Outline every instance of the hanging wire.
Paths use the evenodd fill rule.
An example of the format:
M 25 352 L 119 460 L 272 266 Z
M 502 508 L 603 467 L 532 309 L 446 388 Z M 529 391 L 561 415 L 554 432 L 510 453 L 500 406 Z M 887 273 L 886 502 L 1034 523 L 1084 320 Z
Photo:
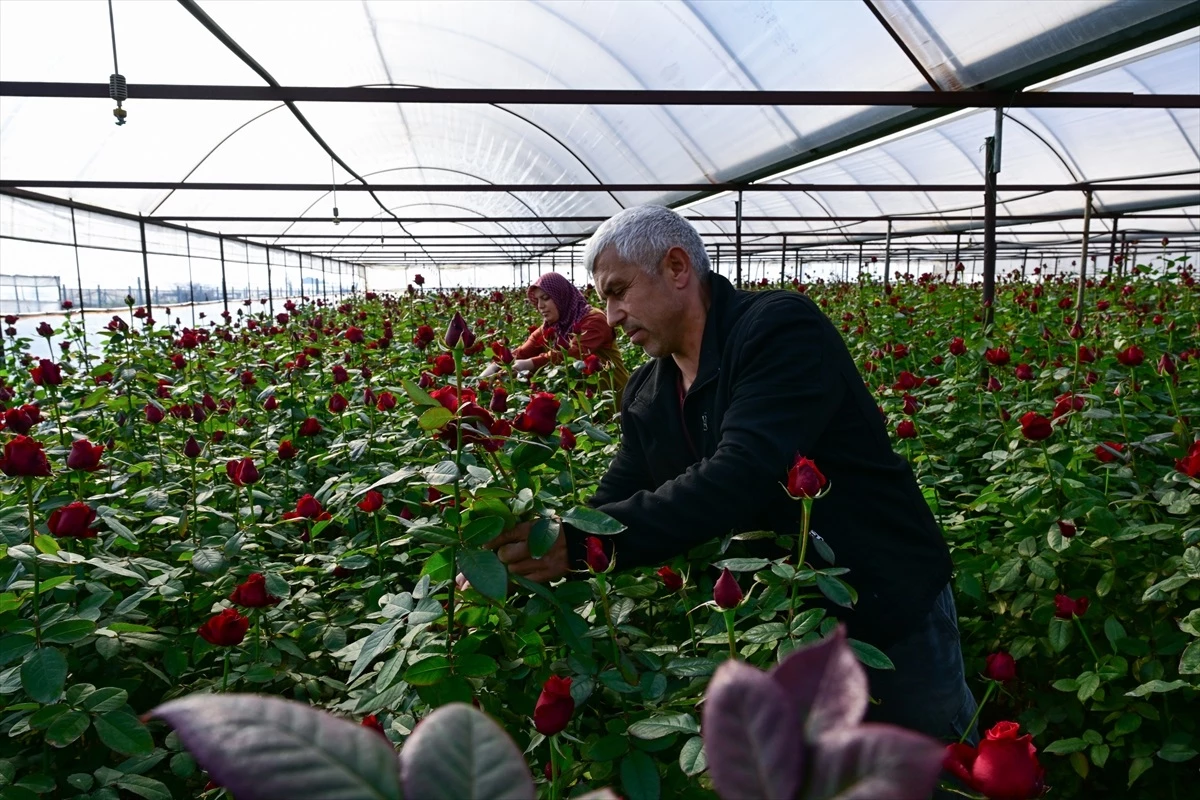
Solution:
M 333 217 L 332 221 L 334 225 L 340 225 L 339 212 L 337 205 L 335 163 L 331 157 L 331 185 L 333 200 Z
M 116 106 L 113 110 L 113 114 L 116 119 L 115 124 L 119 126 L 126 124 L 127 111 L 122 107 L 122 103 L 128 98 L 128 91 L 126 79 L 119 71 L 115 33 L 115 24 L 112 0 L 108 0 L 108 7 L 110 22 L 110 30 L 114 63 L 114 70 L 109 79 L 109 90 L 110 98 L 116 102 Z

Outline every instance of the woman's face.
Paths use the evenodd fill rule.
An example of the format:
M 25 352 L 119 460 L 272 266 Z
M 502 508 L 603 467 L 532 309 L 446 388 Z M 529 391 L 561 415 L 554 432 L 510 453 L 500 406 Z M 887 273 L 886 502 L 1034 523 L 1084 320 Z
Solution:
M 559 310 L 554 302 L 547 293 L 540 288 L 534 287 L 532 291 L 535 304 L 546 325 L 552 325 L 558 322 L 559 318 Z

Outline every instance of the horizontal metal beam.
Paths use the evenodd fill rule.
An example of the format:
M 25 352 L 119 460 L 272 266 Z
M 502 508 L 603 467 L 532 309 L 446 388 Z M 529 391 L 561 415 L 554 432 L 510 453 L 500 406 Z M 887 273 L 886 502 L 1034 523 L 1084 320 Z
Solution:
M 616 192 L 638 193 L 691 192 L 700 190 L 758 192 L 813 192 L 836 193 L 872 192 L 935 193 L 982 193 L 983 184 L 822 184 L 779 182 L 775 183 L 677 183 L 645 184 L 623 183 L 595 184 L 368 184 L 352 183 L 337 185 L 337 191 L 428 193 L 510 193 L 515 192 L 570 193 Z M 2 179 L 0 188 L 42 189 L 46 188 L 175 191 L 266 191 L 329 192 L 330 184 L 300 183 L 172 182 L 168 181 L 111 181 Z M 1200 203 L 1200 187 L 1197 183 L 1169 184 L 1090 181 L 1086 182 L 1047 184 L 1010 184 L 997 187 L 1000 192 L 1115 191 L 1158 191 L 1197 192 Z
M 1200 96 L 1185 94 L 1138 94 L 1123 92 L 888 91 L 794 90 L 741 91 L 731 90 L 442 88 L 376 87 L 287 87 L 223 85 L 129 84 L 128 93 L 130 103 L 139 99 L 174 100 L 282 101 L 318 102 L 456 104 L 680 106 L 879 106 L 937 108 L 1200 108 Z M 91 83 L 1 81 L 0 96 L 75 98 L 109 98 L 108 83 Z

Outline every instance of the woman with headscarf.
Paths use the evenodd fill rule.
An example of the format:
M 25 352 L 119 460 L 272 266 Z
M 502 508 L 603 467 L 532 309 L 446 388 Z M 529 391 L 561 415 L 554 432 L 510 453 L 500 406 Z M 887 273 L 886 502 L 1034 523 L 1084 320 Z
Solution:
M 513 370 L 519 372 L 535 371 L 548 363 L 560 363 L 565 353 L 573 359 L 585 361 L 594 354 L 607 369 L 606 387 L 614 390 L 619 409 L 621 394 L 629 376 L 616 343 L 615 333 L 603 312 L 590 306 L 581 292 L 562 275 L 551 272 L 540 276 L 527 290 L 528 300 L 538 308 L 544 324 L 533 330 L 526 342 L 513 351 Z M 485 376 L 495 373 L 490 367 Z

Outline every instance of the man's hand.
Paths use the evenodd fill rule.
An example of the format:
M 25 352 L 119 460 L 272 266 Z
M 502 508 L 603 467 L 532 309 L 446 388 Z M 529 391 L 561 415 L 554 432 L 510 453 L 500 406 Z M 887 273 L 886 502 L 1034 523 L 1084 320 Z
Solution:
M 535 582 L 544 583 L 563 577 L 570 571 L 565 536 L 560 528 L 558 537 L 547 553 L 540 559 L 533 558 L 530 552 L 528 543 L 532 522 L 522 522 L 484 545 L 488 549 L 494 550 L 510 572 Z

